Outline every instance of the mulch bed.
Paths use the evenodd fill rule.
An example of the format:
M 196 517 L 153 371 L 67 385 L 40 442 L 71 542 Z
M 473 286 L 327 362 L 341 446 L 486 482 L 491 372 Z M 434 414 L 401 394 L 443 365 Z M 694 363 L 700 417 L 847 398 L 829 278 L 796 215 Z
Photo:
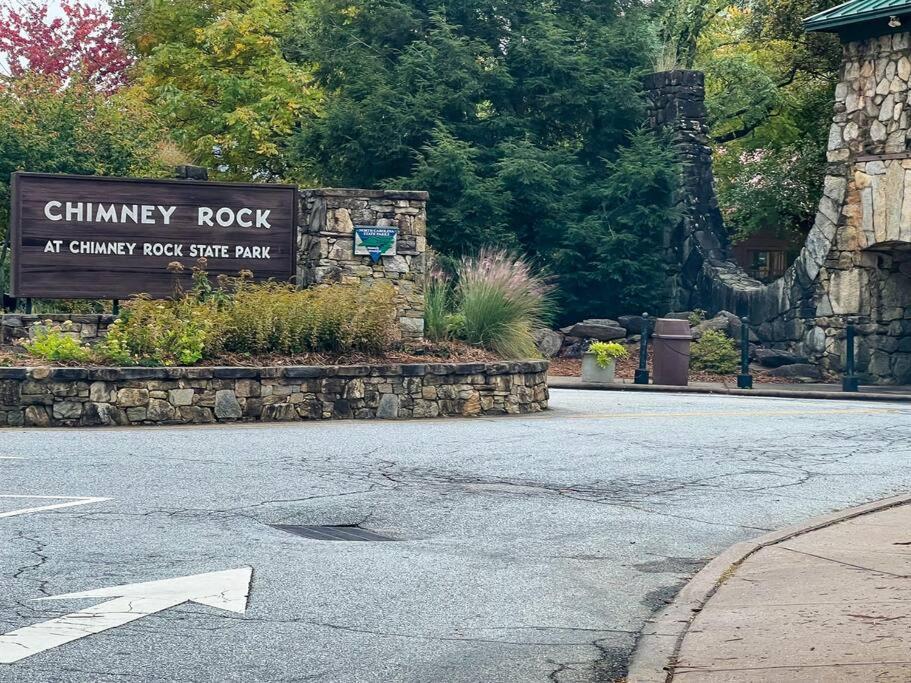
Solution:
M 498 362 L 504 360 L 490 351 L 458 342 L 410 344 L 381 354 L 351 353 L 310 353 L 294 355 L 224 353 L 215 358 L 202 361 L 195 365 L 207 367 L 232 366 L 249 367 L 337 365 L 433 363 L 461 363 Z M 99 364 L 87 363 L 58 363 L 48 362 L 7 347 L 0 349 L 0 367 L 31 366 L 40 365 L 93 367 Z
M 247 354 L 223 353 L 219 357 L 199 362 L 198 366 L 294 366 L 429 363 L 498 362 L 504 360 L 490 351 L 458 342 L 431 343 L 427 342 L 421 344 L 411 344 L 398 350 L 392 350 L 379 354 L 370 354 L 353 352 L 341 353 L 308 353 L 295 355 L 271 354 L 253 355 Z
M 577 377 L 581 376 L 581 358 L 551 358 L 548 374 L 552 376 Z M 631 356 L 617 361 L 615 376 L 620 379 L 633 379 L 635 371 L 638 366 L 638 353 L 633 354 L 631 350 Z M 723 375 L 700 371 L 691 370 L 689 374 L 689 380 L 693 382 L 724 382 L 736 384 L 737 374 Z M 753 368 L 751 370 L 754 382 L 758 383 L 779 384 L 793 383 L 793 379 L 770 376 Z M 651 350 L 649 348 L 649 368 L 652 368 Z

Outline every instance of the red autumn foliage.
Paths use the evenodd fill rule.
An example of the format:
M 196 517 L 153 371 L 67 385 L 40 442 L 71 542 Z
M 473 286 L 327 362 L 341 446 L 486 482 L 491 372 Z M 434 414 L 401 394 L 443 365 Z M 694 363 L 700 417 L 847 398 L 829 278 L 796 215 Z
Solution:
M 62 85 L 74 77 L 80 77 L 105 92 L 114 91 L 124 83 L 126 69 L 132 62 L 118 38 L 119 26 L 105 10 L 76 0 L 61 0 L 60 5 L 62 16 L 51 17 L 47 3 L 35 0 L 18 9 L 8 4 L 0 4 L 0 67 L 5 67 L 13 78 L 29 74 L 38 74 L 56 80 Z

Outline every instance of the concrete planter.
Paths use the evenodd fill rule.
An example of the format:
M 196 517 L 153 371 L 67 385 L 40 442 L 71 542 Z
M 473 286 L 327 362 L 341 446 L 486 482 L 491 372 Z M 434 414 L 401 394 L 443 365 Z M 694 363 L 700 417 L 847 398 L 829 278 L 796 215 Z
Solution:
M 609 383 L 614 381 L 616 361 L 612 358 L 606 367 L 599 366 L 597 362 L 597 357 L 595 353 L 585 352 L 582 357 L 582 381 L 593 383 Z

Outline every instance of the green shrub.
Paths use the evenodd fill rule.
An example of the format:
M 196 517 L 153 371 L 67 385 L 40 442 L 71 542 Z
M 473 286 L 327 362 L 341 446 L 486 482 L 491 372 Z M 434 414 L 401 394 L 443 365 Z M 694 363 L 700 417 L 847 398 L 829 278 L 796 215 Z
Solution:
M 29 353 L 48 361 L 61 362 L 85 362 L 91 358 L 92 352 L 90 348 L 83 345 L 67 331 L 68 323 L 61 325 L 53 325 L 50 321 L 46 321 L 45 325 L 37 328 L 31 341 L 24 343 L 24 346 Z
M 301 290 L 289 285 L 267 283 L 242 285 L 235 292 L 230 303 L 224 307 L 225 323 L 224 349 L 231 351 L 254 353 L 276 352 L 290 354 L 312 351 L 357 351 L 375 352 L 384 349 L 393 338 L 395 327 L 395 294 L 391 285 L 379 284 L 366 289 L 355 285 L 335 285 Z
M 626 347 L 616 342 L 595 341 L 589 345 L 588 351 L 596 355 L 596 364 L 601 368 L 606 368 L 612 360 L 628 357 L 629 353 Z
M 190 365 L 216 353 L 220 348 L 224 327 L 224 317 L 214 302 L 201 302 L 191 294 L 175 300 L 154 300 L 144 296 L 138 296 L 127 302 L 121 315 L 109 328 L 106 340 L 99 345 L 99 352 L 109 362 L 119 365 L 147 364 L 168 366 L 175 365 Z
M 264 354 L 269 353 L 295 354 L 310 351 L 381 351 L 391 342 L 395 329 L 395 293 L 392 286 L 384 283 L 366 289 L 352 285 L 337 285 L 301 290 L 291 285 L 272 283 L 252 284 L 247 277 L 220 279 L 217 288 L 210 285 L 202 265 L 194 271 L 194 287 L 185 294 L 177 292 L 173 300 L 154 300 L 142 295 L 126 303 L 122 314 L 109 329 L 106 340 L 98 346 L 105 361 L 119 365 L 190 365 L 223 351 Z
M 696 308 L 688 315 L 688 321 L 691 326 L 695 326 L 703 322 L 706 318 L 706 312 L 704 309 Z
M 732 374 L 737 371 L 739 356 L 735 342 L 722 332 L 715 330 L 707 330 L 702 334 L 701 338 L 692 344 L 691 349 L 690 368 L 696 370 L 701 370 L 718 374 Z
M 540 275 L 533 273 L 531 265 L 524 259 L 508 252 L 482 249 L 476 257 L 464 257 L 459 265 L 456 293 L 456 314 L 449 320 L 454 334 L 470 343 L 486 347 L 507 358 L 538 357 L 538 353 L 532 331 L 548 324 L 552 310 L 551 288 Z

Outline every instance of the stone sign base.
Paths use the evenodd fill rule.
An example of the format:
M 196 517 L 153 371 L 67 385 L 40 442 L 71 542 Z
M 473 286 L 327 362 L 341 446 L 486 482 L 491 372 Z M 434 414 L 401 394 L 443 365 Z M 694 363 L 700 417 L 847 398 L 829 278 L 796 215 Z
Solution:
M 534 413 L 547 408 L 546 361 L 356 366 L 324 366 L 185 368 L 0 368 L 0 426 L 90 426 L 191 424 L 242 421 L 286 421 L 353 418 L 382 419 Z

